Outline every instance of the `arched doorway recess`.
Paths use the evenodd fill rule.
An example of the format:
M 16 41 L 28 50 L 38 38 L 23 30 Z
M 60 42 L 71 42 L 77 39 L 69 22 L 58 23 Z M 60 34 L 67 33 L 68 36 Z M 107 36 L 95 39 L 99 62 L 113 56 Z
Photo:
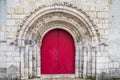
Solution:
M 86 67 L 88 67 L 84 64 L 86 64 L 85 57 L 84 55 L 88 54 L 90 52 L 91 54 L 95 52 L 91 50 L 91 47 L 98 44 L 99 40 L 99 33 L 96 26 L 95 26 L 93 22 L 87 14 L 83 11 L 82 10 L 75 7 L 64 4 L 65 5 L 61 4 L 59 5 L 57 4 L 53 5 L 40 7 L 33 12 L 28 16 L 27 16 L 21 25 L 19 30 L 18 31 L 17 38 L 16 42 L 17 41 L 19 46 L 24 47 L 24 49 L 20 48 L 22 53 L 21 54 L 21 58 L 22 58 L 21 62 L 21 66 L 25 66 L 22 68 L 21 69 L 21 74 L 24 76 L 34 75 L 39 76 L 41 77 L 42 76 L 40 68 L 41 68 L 41 57 L 40 53 L 41 51 L 40 47 L 42 46 L 42 39 L 44 38 L 45 34 L 54 29 L 59 29 L 57 28 L 67 31 L 73 38 L 73 39 L 75 47 L 75 75 L 74 73 L 73 77 L 83 77 L 86 72 Z M 27 59 L 27 61 L 25 57 L 29 58 Z M 34 71 L 34 74 L 33 73 Z
M 44 36 L 44 37 L 42 41 L 42 45 L 40 49 L 41 49 L 41 74 L 75 74 L 75 50 L 74 41 L 72 37 L 69 33 L 64 30 L 60 29 L 54 29 L 50 31 Z

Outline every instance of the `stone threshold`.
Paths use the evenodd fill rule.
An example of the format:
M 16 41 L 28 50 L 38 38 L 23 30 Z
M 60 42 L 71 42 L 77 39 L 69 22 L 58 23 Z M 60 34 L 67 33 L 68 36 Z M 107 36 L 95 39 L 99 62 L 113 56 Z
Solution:
M 46 75 L 42 74 L 40 78 L 42 79 L 49 78 L 49 79 L 52 78 L 65 78 L 63 79 L 68 78 L 75 78 L 75 74 L 44 74 Z
M 28 79 L 31 80 L 86 80 L 86 79 L 81 79 L 69 78 L 47 78 L 43 79 L 39 78 L 36 78 L 32 79 Z M 91 80 L 92 79 L 88 79 L 87 80 Z

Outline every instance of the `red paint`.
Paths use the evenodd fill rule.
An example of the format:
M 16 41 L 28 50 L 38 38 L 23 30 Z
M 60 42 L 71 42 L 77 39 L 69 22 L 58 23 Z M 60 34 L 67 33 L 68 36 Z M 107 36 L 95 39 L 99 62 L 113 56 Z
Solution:
M 74 74 L 75 72 L 75 48 L 73 39 L 71 35 L 67 32 L 61 29 L 56 29 L 49 31 L 44 37 L 42 41 L 41 52 L 41 73 L 44 74 Z

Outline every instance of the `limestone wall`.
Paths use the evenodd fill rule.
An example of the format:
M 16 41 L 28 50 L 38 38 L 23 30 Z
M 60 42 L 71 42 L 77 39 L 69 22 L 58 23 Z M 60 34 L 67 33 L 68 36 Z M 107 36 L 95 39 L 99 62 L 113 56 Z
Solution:
M 77 7 L 81 9 L 87 13 L 90 17 L 93 22 L 97 27 L 100 33 L 100 42 L 99 46 L 97 50 L 97 73 L 106 72 L 108 73 L 109 71 L 109 63 L 111 63 L 111 61 L 109 57 L 108 56 L 108 44 L 109 46 L 108 40 L 109 30 L 111 27 L 111 25 L 109 17 L 110 11 L 111 0 L 7 0 L 7 9 L 6 22 L 5 27 L 6 25 L 5 37 L 4 35 L 6 42 L 4 43 L 0 43 L 0 55 L 4 57 L 0 57 L 0 61 L 5 65 L 0 65 L 0 67 L 4 67 L 8 68 L 12 65 L 16 66 L 18 70 L 18 72 L 20 71 L 20 62 L 25 60 L 19 57 L 22 56 L 20 55 L 25 56 L 21 54 L 20 53 L 19 47 L 16 47 L 16 43 L 15 41 L 17 37 L 16 34 L 17 36 L 18 31 L 16 31 L 20 29 L 20 26 L 26 16 L 27 16 L 35 9 L 43 5 L 50 5 L 56 3 L 60 4 L 65 2 L 69 4 L 72 4 Z M 95 60 L 93 60 L 93 73 L 95 69 Z M 23 71 L 22 75 L 23 74 L 27 73 L 28 70 L 26 68 L 26 71 Z M 93 57 L 95 57 L 94 53 L 93 52 Z M 27 77 L 28 77 L 28 75 L 24 75 Z M 22 67 L 24 67 L 24 65 L 21 66 Z M 0 35 L 2 35 L 1 32 Z M 32 68 L 31 66 L 30 68 Z

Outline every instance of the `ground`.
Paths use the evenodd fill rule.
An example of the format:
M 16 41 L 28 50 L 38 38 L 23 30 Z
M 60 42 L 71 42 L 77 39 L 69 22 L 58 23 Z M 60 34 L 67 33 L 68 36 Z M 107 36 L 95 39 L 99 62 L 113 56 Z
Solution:
M 51 79 L 53 78 L 49 79 L 49 78 L 44 79 L 36 78 L 34 79 L 29 79 L 32 80 L 86 80 L 86 79 L 79 79 L 67 78 L 57 78 Z M 90 80 L 88 78 L 87 80 Z

